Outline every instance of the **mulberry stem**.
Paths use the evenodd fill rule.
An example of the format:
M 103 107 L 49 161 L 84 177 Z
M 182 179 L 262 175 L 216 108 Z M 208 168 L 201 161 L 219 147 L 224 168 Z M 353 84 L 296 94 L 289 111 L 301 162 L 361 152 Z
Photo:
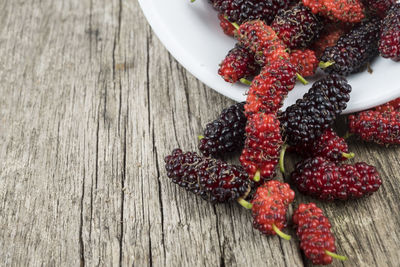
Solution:
M 333 65 L 334 64 L 336 63 L 333 61 L 329 61 L 325 62 L 321 61 L 320 63 L 319 61 L 319 67 L 322 69 L 324 69 L 328 67 Z
M 344 153 L 343 151 L 342 156 L 347 159 L 351 159 L 355 157 L 355 154 L 352 152 L 348 153 Z
M 253 178 L 253 179 L 255 182 L 259 182 L 260 180 L 260 175 L 261 175 L 259 170 L 257 170 Z
M 298 73 L 296 73 L 296 75 L 299 81 L 305 85 L 307 85 L 309 82 L 303 77 Z
M 325 252 L 328 256 L 332 256 L 331 257 L 339 260 L 344 261 L 348 259 L 346 256 L 339 255 L 335 253 L 331 252 L 327 250 L 325 250 Z
M 291 236 L 287 234 L 286 234 L 279 229 L 274 223 L 272 226 L 273 229 L 276 233 L 278 235 L 282 238 L 286 240 L 290 240 L 291 238 Z
M 251 81 L 248 80 L 244 78 L 242 78 L 241 77 L 240 82 L 246 85 L 251 85 Z
M 199 135 L 198 138 L 198 140 L 201 140 L 205 137 L 203 135 Z
M 229 20 L 227 16 L 224 16 L 225 19 L 229 21 L 233 27 L 237 30 L 239 29 L 239 25 L 235 22 L 230 22 Z
M 238 203 L 242 206 L 247 209 L 252 209 L 253 204 L 252 206 L 252 204 L 241 197 L 237 199 Z
M 282 147 L 280 152 L 279 165 L 281 173 L 285 174 L 285 164 L 284 162 L 285 152 L 288 146 L 286 145 L 288 144 L 284 144 Z

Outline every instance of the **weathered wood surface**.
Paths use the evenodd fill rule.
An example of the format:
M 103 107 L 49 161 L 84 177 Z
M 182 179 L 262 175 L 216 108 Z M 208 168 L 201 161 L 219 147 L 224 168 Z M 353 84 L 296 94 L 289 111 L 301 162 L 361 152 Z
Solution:
M 163 159 L 177 145 L 185 150 L 196 150 L 196 135 L 201 132 L 202 126 L 232 102 L 208 88 L 183 69 L 167 52 L 152 32 L 135 0 L 102 0 L 38 1 L 4 0 L 0 2 L 0 256 L 1 266 L 75 266 L 79 265 L 170 266 L 295 266 L 310 265 L 301 257 L 296 238 L 290 242 L 260 235 L 251 225 L 251 214 L 236 204 L 212 206 L 170 183 L 165 175 Z M 352 142 L 351 149 L 357 154 L 357 158 L 377 165 L 384 180 L 382 188 L 370 198 L 343 204 L 320 204 L 331 220 L 337 240 L 338 252 L 350 256 L 344 266 L 400 266 L 400 228 L 399 149 Z M 311 201 L 307 197 L 299 196 L 298 201 Z M 293 160 L 288 165 L 288 169 L 293 168 Z M 289 228 L 288 232 L 294 236 L 294 231 Z

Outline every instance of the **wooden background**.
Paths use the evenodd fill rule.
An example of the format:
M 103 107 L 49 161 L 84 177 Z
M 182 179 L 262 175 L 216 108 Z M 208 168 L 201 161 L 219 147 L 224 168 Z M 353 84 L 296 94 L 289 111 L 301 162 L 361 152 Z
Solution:
M 5 266 L 92 266 L 96 265 L 111 266 L 294 266 L 310 265 L 300 253 L 296 237 L 289 242 L 276 237 L 267 237 L 252 229 L 250 213 L 235 203 L 224 205 L 211 205 L 170 183 L 165 173 L 163 159 L 175 146 L 187 150 L 196 150 L 196 137 L 204 125 L 233 102 L 208 88 L 190 74 L 171 57 L 149 27 L 136 0 L 97 0 L 42 1 L 1 0 L 0 8 L 0 265 Z M 358 160 L 376 165 L 382 173 L 383 184 L 378 193 L 369 198 L 345 203 L 318 203 L 332 222 L 337 241 L 338 252 L 349 257 L 344 266 L 400 266 L 400 228 L 399 149 L 381 147 L 352 141 L 350 145 Z M 311 199 L 298 195 L 295 205 Z M 293 169 L 293 160 L 287 163 L 287 169 Z M 286 231 L 294 236 L 294 231 L 289 227 Z M 341 262 L 335 261 L 334 266 L 342 266 Z

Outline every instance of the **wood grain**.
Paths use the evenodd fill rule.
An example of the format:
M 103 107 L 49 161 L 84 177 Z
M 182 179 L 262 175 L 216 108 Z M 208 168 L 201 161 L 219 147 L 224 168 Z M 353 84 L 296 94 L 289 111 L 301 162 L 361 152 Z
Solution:
M 7 266 L 45 265 L 86 266 L 153 266 L 297 266 L 310 265 L 302 256 L 295 237 L 290 243 L 275 237 L 264 237 L 251 227 L 251 214 L 236 204 L 212 205 L 171 184 L 165 174 L 163 158 L 176 146 L 188 150 L 196 150 L 196 137 L 208 121 L 212 120 L 221 109 L 234 103 L 205 86 L 182 68 L 168 53 L 151 30 L 135 0 L 118 0 L 22 1 L 6 0 L 0 2 L 0 177 L 0 265 Z M 346 203 L 319 203 L 331 220 L 337 240 L 338 252 L 349 256 L 350 260 L 344 263 L 336 262 L 332 266 L 399 266 L 400 246 L 400 228 L 399 149 L 380 147 L 351 140 L 351 148 L 357 155 L 357 159 L 377 165 L 384 180 L 382 188 L 370 198 Z M 294 157 L 287 159 L 287 169 L 293 169 Z M 297 202 L 313 200 L 298 194 Z M 288 228 L 288 232 L 294 236 L 294 231 Z

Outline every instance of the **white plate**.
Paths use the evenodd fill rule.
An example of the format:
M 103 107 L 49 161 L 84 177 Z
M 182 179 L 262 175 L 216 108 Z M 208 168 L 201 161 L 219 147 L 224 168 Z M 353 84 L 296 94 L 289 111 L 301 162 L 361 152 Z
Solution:
M 188 0 L 138 0 L 145 15 L 157 36 L 173 56 L 189 71 L 201 81 L 218 92 L 237 101 L 245 101 L 246 85 L 226 83 L 217 73 L 219 64 L 228 52 L 235 45 L 235 40 L 225 35 L 220 28 L 217 15 L 207 0 L 197 0 L 193 3 Z M 373 74 L 365 72 L 349 76 L 348 80 L 352 87 L 351 99 L 344 113 L 350 113 L 366 109 L 386 102 L 400 96 L 400 64 L 387 59 L 379 58 L 372 63 Z M 312 84 L 313 80 L 309 79 L 310 83 L 307 87 L 298 83 L 285 101 L 284 108 L 292 104 L 306 92 Z

